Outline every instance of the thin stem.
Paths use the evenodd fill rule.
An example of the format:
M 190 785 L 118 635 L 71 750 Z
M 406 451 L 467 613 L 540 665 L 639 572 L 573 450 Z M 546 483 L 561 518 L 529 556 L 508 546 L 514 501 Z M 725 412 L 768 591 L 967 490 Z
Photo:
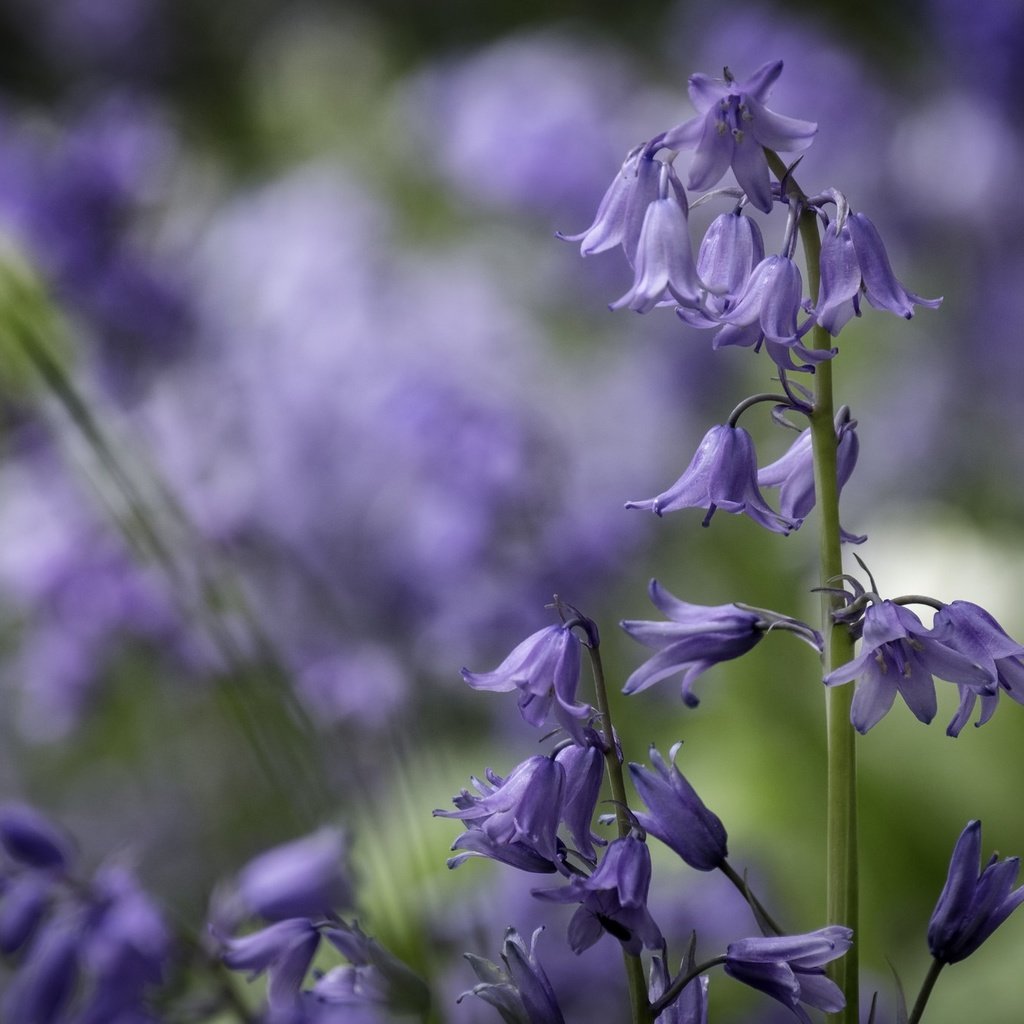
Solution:
M 726 962 L 726 956 L 722 954 L 694 967 L 690 970 L 676 978 L 657 1001 L 651 1007 L 652 1018 L 656 1018 L 678 998 L 689 983 L 707 971 Z
M 763 921 L 776 935 L 784 935 L 784 931 L 768 912 L 753 892 L 746 880 L 738 874 L 728 861 L 722 861 L 719 868 L 737 889 L 754 912 L 759 924 Z
M 614 732 L 606 682 L 598 645 L 592 645 L 587 648 L 591 662 L 597 706 L 602 720 L 605 744 L 604 754 L 607 773 L 616 810 L 616 817 L 619 837 L 623 838 L 630 834 L 632 826 L 620 756 Z M 632 1023 L 637 1024 L 647 1024 L 654 1019 L 648 1001 L 643 965 L 640 957 L 628 954 L 624 949 L 623 954 L 628 983 Z
M 849 926 L 857 936 L 858 926 L 857 798 L 855 733 L 849 719 L 854 687 L 826 687 L 827 773 L 827 923 Z M 810 415 L 816 501 L 820 516 L 819 557 L 820 586 L 843 574 L 838 502 L 837 452 L 831 360 L 816 364 L 813 383 L 814 403 Z M 822 589 L 821 596 L 822 633 L 825 641 L 823 658 L 825 674 L 852 659 L 854 642 L 847 626 L 835 620 L 832 614 L 843 607 L 842 596 Z M 844 958 L 830 964 L 830 975 L 844 993 L 846 1008 L 828 1018 L 836 1024 L 857 1024 L 859 991 L 858 946 L 856 941 Z M 809 293 L 814 301 L 819 292 L 821 243 L 815 212 L 805 206 L 800 217 L 799 230 L 806 263 Z M 806 198 L 776 153 L 768 152 L 769 165 L 781 181 L 785 177 L 788 197 L 800 201 Z M 831 349 L 831 335 L 816 323 L 810 335 L 814 350 Z
M 918 1024 L 923 1014 L 926 1005 L 939 975 L 946 963 L 937 959 L 933 959 L 919 993 L 907 1024 Z

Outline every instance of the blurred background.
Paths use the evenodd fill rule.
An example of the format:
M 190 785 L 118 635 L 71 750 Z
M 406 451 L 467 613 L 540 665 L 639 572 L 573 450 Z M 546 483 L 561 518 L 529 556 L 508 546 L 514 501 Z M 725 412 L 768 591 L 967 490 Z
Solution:
M 554 620 L 545 606 L 556 592 L 599 622 L 615 689 L 644 655 L 616 629 L 619 618 L 656 618 L 645 594 L 650 576 L 695 604 L 742 601 L 813 618 L 814 528 L 782 539 L 724 514 L 702 531 L 696 511 L 659 520 L 621 505 L 662 491 L 683 469 L 704 432 L 747 394 L 767 388 L 772 364 L 746 350 L 719 351 L 667 311 L 608 313 L 631 279 L 618 252 L 583 260 L 554 234 L 585 229 L 628 148 L 692 115 L 685 84 L 691 71 L 749 73 L 769 59 L 786 60 L 771 107 L 820 124 L 798 176 L 808 193 L 835 185 L 875 221 L 908 288 L 946 301 L 907 324 L 869 309 L 840 338 L 838 393 L 860 422 L 861 463 L 844 497 L 844 526 L 871 538 L 860 550 L 886 596 L 914 592 L 984 603 L 1012 635 L 1023 636 L 1024 470 L 1022 145 L 1024 10 L 1000 0 L 802 3 L 441 3 L 236 0 L 1 0 L 0 5 L 0 624 L 0 788 L 65 822 L 93 864 L 119 851 L 181 921 L 200 927 L 213 883 L 263 848 L 334 821 L 351 833 L 363 926 L 432 979 L 441 1021 L 493 1020 L 492 1009 L 453 999 L 474 981 L 461 952 L 496 955 L 505 926 L 551 925 L 540 949 L 571 1020 L 609 1019 L 608 972 L 619 951 L 610 937 L 580 960 L 565 950 L 563 909 L 523 898 L 531 882 L 479 861 L 450 874 L 443 863 L 457 826 L 429 815 L 488 765 L 502 774 L 538 748 L 507 696 L 469 692 L 458 669 L 491 669 L 528 633 Z M 732 859 L 794 932 L 824 925 L 822 697 L 814 655 L 778 636 L 700 681 L 701 707 L 684 709 L 671 681 L 615 706 L 628 758 L 685 738 L 679 765 L 729 829 Z M 1013 795 L 1024 772 L 1024 711 L 1007 701 L 983 732 L 943 735 L 957 695 L 941 682 L 940 716 L 926 730 L 901 705 L 861 742 L 865 977 L 891 1007 L 889 957 L 913 995 L 926 967 L 925 931 L 954 840 L 970 817 L 984 819 L 986 851 L 1024 852 L 1024 826 Z M 752 928 L 735 894 L 656 853 L 657 918 L 678 944 L 696 927 L 706 955 Z M 997 981 L 1018 958 L 1024 932 L 1011 921 L 975 960 L 942 978 L 929 1019 L 959 1021 L 983 997 L 995 1020 L 1012 1019 L 1018 993 Z M 712 1020 L 769 1020 L 764 1001 L 713 982 Z M 766 462 L 790 443 L 761 407 L 745 419 Z M 695 212 L 695 234 L 719 209 Z

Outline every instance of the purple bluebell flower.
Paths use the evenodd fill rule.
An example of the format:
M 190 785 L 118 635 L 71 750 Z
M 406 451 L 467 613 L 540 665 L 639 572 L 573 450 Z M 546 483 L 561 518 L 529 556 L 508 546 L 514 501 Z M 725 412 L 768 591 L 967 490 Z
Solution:
M 566 783 L 561 818 L 567 827 L 579 854 L 592 863 L 596 862 L 597 856 L 594 843 L 605 845 L 606 841 L 592 833 L 591 826 L 602 783 L 604 770 L 604 743 L 594 730 L 586 730 L 586 745 L 567 744 L 556 753 L 555 760 L 564 768 Z
M 708 991 L 710 979 L 707 975 L 700 975 L 687 984 L 674 1002 L 657 1016 L 655 1024 L 708 1024 Z M 655 1004 L 670 986 L 670 977 L 664 957 L 656 953 L 651 960 L 648 998 L 651 1004 Z M 692 942 L 685 969 L 689 971 L 696 967 Z
M 640 313 L 646 313 L 656 305 L 673 299 L 683 306 L 700 306 L 705 288 L 698 276 L 692 251 L 687 220 L 687 202 L 685 193 L 670 165 L 661 164 L 658 196 L 647 205 L 636 250 L 634 283 L 630 290 L 609 307 L 614 310 L 627 306 Z
M 30 806 L 19 803 L 8 803 L 0 807 L 0 846 L 15 862 L 30 868 L 61 873 L 68 869 L 74 856 L 74 849 L 71 839 L 45 816 Z
M 28 947 L 15 975 L 8 984 L 3 997 L 1 1018 L 6 1021 L 47 1022 L 59 1021 L 72 998 L 80 975 L 79 947 L 81 943 L 82 913 L 76 908 L 48 920 L 36 934 Z
M 978 869 L 981 859 L 981 822 L 973 819 L 968 823 L 954 846 L 946 882 L 930 920 L 927 943 L 933 956 L 943 963 L 954 963 L 966 958 L 979 948 L 986 940 L 1024 900 L 1024 885 L 1013 891 L 1020 864 L 1018 856 L 1000 860 L 994 853 L 978 875 Z
M 293 918 L 276 922 L 253 933 L 241 937 L 221 939 L 224 949 L 222 960 L 231 970 L 248 971 L 250 980 L 263 973 L 268 975 L 267 997 L 271 1011 L 289 1011 L 297 1005 L 301 986 L 319 944 L 320 934 L 307 918 Z
M 651 858 L 646 843 L 631 835 L 612 841 L 593 874 L 586 878 L 573 876 L 564 888 L 532 890 L 533 895 L 541 899 L 559 903 L 581 903 L 570 922 L 568 936 L 570 945 L 576 953 L 581 953 L 598 941 L 604 930 L 621 942 L 628 953 L 639 955 L 642 948 L 654 950 L 663 948 L 664 940 L 647 907 L 647 901 L 651 878 Z
M 1024 646 L 1008 636 L 999 624 L 989 613 L 979 606 L 967 601 L 955 601 L 946 605 L 935 614 L 932 633 L 945 644 L 989 671 L 997 684 L 992 693 L 981 692 L 971 686 L 958 683 L 961 699 L 958 711 L 947 727 L 947 734 L 957 736 L 970 717 L 977 699 L 981 699 L 981 713 L 976 725 L 980 726 L 991 718 L 997 706 L 1000 691 L 1004 691 L 1016 702 L 1024 705 Z
M 809 428 L 802 431 L 783 456 L 758 470 L 757 481 L 760 488 L 779 487 L 779 513 L 798 525 L 802 525 L 814 506 L 816 498 L 815 491 L 811 432 Z M 844 407 L 836 415 L 837 459 L 837 483 L 840 493 L 855 468 L 859 451 L 859 441 L 855 430 L 857 422 L 850 417 L 848 408 Z M 842 539 L 849 543 L 862 543 L 867 536 L 853 534 L 841 528 Z
M 698 700 L 691 691 L 694 681 L 711 666 L 740 656 L 748 652 L 774 627 L 794 632 L 818 651 L 823 647 L 820 634 L 797 620 L 761 609 L 742 608 L 738 605 L 704 606 L 682 602 L 653 579 L 649 585 L 650 600 L 672 621 L 625 620 L 619 625 L 634 639 L 658 652 L 630 675 L 623 689 L 628 694 L 639 692 L 671 675 L 682 672 L 681 697 L 689 707 L 697 706 Z
M 52 881 L 39 872 L 28 871 L 0 880 L 0 954 L 9 955 L 22 947 L 32 936 L 42 921 L 49 904 L 53 888 Z
M 504 779 L 487 768 L 484 781 L 472 778 L 479 797 L 464 789 L 453 801 L 457 809 L 453 811 L 434 810 L 434 816 L 461 819 L 468 829 L 455 840 L 452 849 L 462 851 L 448 860 L 449 867 L 455 868 L 471 856 L 486 856 L 526 870 L 546 873 L 554 871 L 564 858 L 564 846 L 557 836 L 565 792 L 565 768 L 553 758 L 537 755 L 521 763 Z
M 278 846 L 257 856 L 238 873 L 235 885 L 238 900 L 247 915 L 255 915 L 270 921 L 301 917 L 310 918 L 324 917 L 352 903 L 351 884 L 345 868 L 346 843 L 342 832 L 337 828 L 325 827 L 305 837 Z
M 493 672 L 475 673 L 464 668 L 461 673 L 464 680 L 475 689 L 498 691 L 519 690 L 518 706 L 525 721 L 536 727 L 544 726 L 553 703 L 556 720 L 578 742 L 583 742 L 583 725 L 595 712 L 589 705 L 576 703 L 576 691 L 579 680 L 581 642 L 572 629 L 561 625 L 553 625 L 537 631 L 517 646 Z
M 989 670 L 941 641 L 908 609 L 887 600 L 871 604 L 864 613 L 861 654 L 826 675 L 823 682 L 828 686 L 859 680 L 851 708 L 851 722 L 859 732 L 865 733 L 889 711 L 898 692 L 919 720 L 928 724 L 936 714 L 937 706 L 933 675 L 990 694 L 996 682 Z
M 735 210 L 718 215 L 708 227 L 698 251 L 696 266 L 698 276 L 710 293 L 709 303 L 715 299 L 733 304 L 747 284 L 755 268 L 765 257 L 763 236 L 757 222 L 741 212 Z M 726 306 L 715 307 L 719 314 L 725 312 Z
M 727 856 L 727 833 L 719 818 L 705 806 L 694 789 L 674 764 L 682 743 L 678 742 L 670 749 L 670 765 L 666 764 L 653 744 L 648 752 L 655 771 L 631 762 L 629 767 L 635 788 L 650 813 L 636 813 L 637 820 L 646 831 L 661 840 L 681 857 L 685 863 L 698 870 L 709 871 L 721 867 Z
M 823 237 L 820 262 L 821 280 L 817 306 L 817 321 L 835 337 L 852 316 L 860 314 L 859 298 L 862 292 L 872 306 L 908 319 L 912 317 L 915 304 L 934 309 L 941 305 L 942 299 L 926 299 L 908 291 L 894 275 L 883 243 L 873 223 L 862 212 L 849 215 L 840 228 L 835 220 L 828 226 Z
M 795 527 L 794 522 L 771 509 L 758 489 L 756 455 L 753 440 L 744 428 L 725 424 L 712 427 L 706 434 L 682 476 L 666 491 L 651 499 L 627 502 L 625 508 L 649 509 L 660 516 L 665 512 L 694 507 L 708 510 L 702 524 L 707 527 L 718 508 L 733 515 L 743 513 L 768 530 L 786 535 Z
M 661 174 L 666 165 L 648 155 L 646 143 L 631 151 L 601 201 L 593 225 L 577 235 L 558 235 L 566 241 L 580 242 L 581 252 L 584 256 L 603 252 L 620 244 L 631 266 L 635 264 L 643 227 L 649 207 L 659 196 Z M 682 199 L 685 228 L 685 192 Z
M 849 928 L 833 925 L 803 935 L 747 938 L 728 944 L 724 971 L 734 978 L 765 993 L 789 1007 L 804 1024 L 811 1024 L 811 1019 L 801 1004 L 805 1003 L 829 1013 L 839 1012 L 846 1004 L 839 986 L 825 976 L 824 965 L 844 955 L 852 944 L 852 932 Z
M 772 202 L 769 171 L 764 148 L 786 152 L 800 152 L 809 146 L 817 129 L 816 124 L 776 114 L 764 105 L 783 68 L 783 61 L 767 62 L 747 79 L 737 82 L 727 71 L 725 80 L 716 80 L 702 74 L 693 74 L 689 80 L 689 96 L 699 115 L 667 131 L 661 145 L 667 149 L 697 149 L 689 173 L 688 188 L 702 190 L 712 188 L 731 166 L 739 184 L 755 207 L 763 212 L 771 212 Z
M 537 941 L 544 928 L 535 929 L 528 948 L 515 928 L 509 927 L 506 932 L 501 955 L 505 968 L 468 953 L 466 957 L 480 981 L 474 988 L 460 996 L 460 1001 L 467 994 L 475 995 L 497 1008 L 506 1024 L 564 1024 L 564 1018 L 551 984 L 536 955 Z

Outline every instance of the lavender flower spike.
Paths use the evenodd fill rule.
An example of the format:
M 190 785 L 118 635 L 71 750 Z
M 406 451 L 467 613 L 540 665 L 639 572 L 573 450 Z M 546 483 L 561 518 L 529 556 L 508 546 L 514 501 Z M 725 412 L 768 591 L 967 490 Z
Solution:
M 737 82 L 726 69 L 725 80 L 716 80 L 702 74 L 693 74 L 689 80 L 689 97 L 700 115 L 669 130 L 661 141 L 664 149 L 696 148 L 687 186 L 698 191 L 712 188 L 731 166 L 739 184 L 755 207 L 765 213 L 771 212 L 772 202 L 769 171 L 763 148 L 789 152 L 801 152 L 809 146 L 817 129 L 816 124 L 783 116 L 770 110 L 764 105 L 783 68 L 782 60 L 767 63 L 742 82 Z
M 732 977 L 771 996 L 791 1009 L 804 1024 L 811 1024 L 811 1020 L 801 1002 L 833 1014 L 844 1008 L 845 1000 L 839 986 L 825 976 L 824 965 L 844 955 L 852 944 L 852 931 L 845 927 L 832 925 L 814 932 L 793 936 L 747 938 L 730 944 L 727 948 L 724 970 Z
M 863 213 L 854 213 L 840 227 L 837 220 L 830 224 L 823 236 L 820 263 L 821 279 L 817 308 L 817 321 L 835 337 L 852 316 L 860 314 L 859 298 L 862 291 L 872 306 L 908 319 L 912 317 L 915 304 L 936 309 L 943 299 L 926 299 L 908 291 L 898 280 L 893 272 L 883 243 L 873 223 Z
M 828 686 L 859 680 L 851 708 L 851 722 L 860 733 L 867 733 L 892 707 L 897 693 L 901 694 L 911 710 L 920 721 L 929 723 L 938 709 L 932 676 L 936 676 L 990 694 L 996 682 L 990 671 L 941 641 L 908 609 L 889 601 L 883 601 L 869 606 L 864 615 L 862 651 L 857 657 L 825 676 L 824 683 Z
M 556 717 L 564 729 L 579 743 L 584 743 L 583 732 L 585 723 L 594 713 L 593 707 L 575 702 L 580 670 L 580 641 L 571 628 L 558 625 L 544 628 L 520 643 L 493 672 L 475 673 L 463 668 L 462 677 L 472 688 L 495 691 L 519 691 L 518 705 L 524 720 L 536 727 L 543 727 L 553 702 Z
M 680 856 L 685 863 L 698 870 L 709 871 L 720 867 L 727 857 L 727 833 L 719 818 L 704 805 L 697 793 L 674 764 L 681 742 L 677 742 L 670 750 L 671 768 L 652 744 L 649 753 L 655 772 L 633 762 L 629 766 L 635 787 L 651 814 L 636 813 L 636 818 L 645 830 L 662 841 Z
M 654 950 L 664 948 L 664 938 L 646 907 L 651 877 L 651 859 L 647 844 L 631 835 L 613 841 L 595 871 L 587 878 L 573 876 L 568 885 L 560 889 L 531 890 L 535 897 L 553 902 L 581 904 L 570 922 L 568 933 L 570 945 L 577 955 L 597 942 L 604 930 L 620 941 L 627 953 L 638 956 L 643 948 Z
M 970 686 L 959 684 L 961 700 L 958 711 L 947 727 L 947 734 L 956 737 L 970 717 L 977 699 L 981 699 L 981 714 L 976 725 L 980 726 L 991 718 L 997 706 L 1000 691 L 1005 690 L 1010 698 L 1024 705 L 1024 646 L 1008 636 L 996 620 L 986 611 L 979 606 L 967 601 L 954 601 L 937 612 L 933 624 L 933 634 L 945 644 L 988 670 L 998 685 L 992 693 L 980 693 Z
M 1024 900 L 1024 886 L 1011 891 L 1019 871 L 1019 858 L 1013 857 L 999 861 L 994 853 L 979 875 L 978 868 L 981 856 L 981 822 L 975 819 L 968 823 L 955 845 L 950 862 L 947 880 L 931 917 L 928 933 L 928 945 L 933 956 L 943 963 L 954 963 L 964 959 L 976 950 Z
M 820 652 L 823 638 L 817 632 L 797 620 L 760 609 L 741 608 L 737 605 L 703 606 L 683 602 L 652 580 L 649 586 L 650 600 L 672 621 L 664 622 L 628 620 L 619 625 L 634 639 L 658 652 L 631 674 L 622 691 L 627 694 L 639 692 L 669 676 L 682 672 L 681 696 L 685 704 L 693 708 L 699 701 L 691 691 L 694 682 L 702 673 L 715 664 L 741 656 L 755 646 L 771 628 L 781 628 L 795 633 Z
M 651 499 L 627 502 L 625 508 L 649 509 L 659 516 L 665 512 L 694 507 L 708 510 L 702 524 L 707 527 L 718 508 L 731 514 L 745 514 L 767 530 L 786 535 L 799 524 L 774 511 L 768 506 L 757 485 L 756 453 L 751 435 L 742 428 L 726 424 L 713 426 L 705 436 L 682 476 L 667 490 Z

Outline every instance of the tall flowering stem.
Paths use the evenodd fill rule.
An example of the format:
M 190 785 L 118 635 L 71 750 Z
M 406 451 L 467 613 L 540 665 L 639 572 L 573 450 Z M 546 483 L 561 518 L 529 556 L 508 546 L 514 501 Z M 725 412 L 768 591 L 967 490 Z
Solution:
M 615 807 L 619 838 L 629 836 L 633 826 L 628 805 L 622 762 L 614 732 L 607 687 L 599 647 L 596 628 L 587 629 L 587 648 L 592 670 L 595 690 L 595 698 L 603 726 L 605 748 L 604 753 L 608 778 Z M 624 951 L 623 955 L 628 982 L 632 1024 L 648 1024 L 652 1020 L 642 959 Z
M 855 732 L 850 721 L 852 688 L 826 688 L 827 770 L 827 921 L 849 927 L 858 935 L 857 794 Z M 833 620 L 833 613 L 840 606 L 841 596 L 828 592 L 828 582 L 843 574 L 832 369 L 831 360 L 816 364 L 810 420 L 817 505 L 820 511 L 819 556 L 822 612 L 823 657 L 825 674 L 852 659 L 854 643 L 848 627 Z M 858 949 L 855 943 L 844 958 L 830 964 L 831 975 L 845 994 L 846 1008 L 829 1018 L 842 1024 L 855 1024 L 858 1020 Z M 815 211 L 805 207 L 800 216 L 799 231 L 806 262 L 809 295 L 815 296 L 819 293 L 821 242 Z M 776 153 L 767 151 L 769 165 L 780 181 L 786 182 L 789 197 L 797 203 L 806 198 L 783 162 Z M 828 350 L 833 345 L 827 329 L 815 324 L 811 332 L 811 349 Z

